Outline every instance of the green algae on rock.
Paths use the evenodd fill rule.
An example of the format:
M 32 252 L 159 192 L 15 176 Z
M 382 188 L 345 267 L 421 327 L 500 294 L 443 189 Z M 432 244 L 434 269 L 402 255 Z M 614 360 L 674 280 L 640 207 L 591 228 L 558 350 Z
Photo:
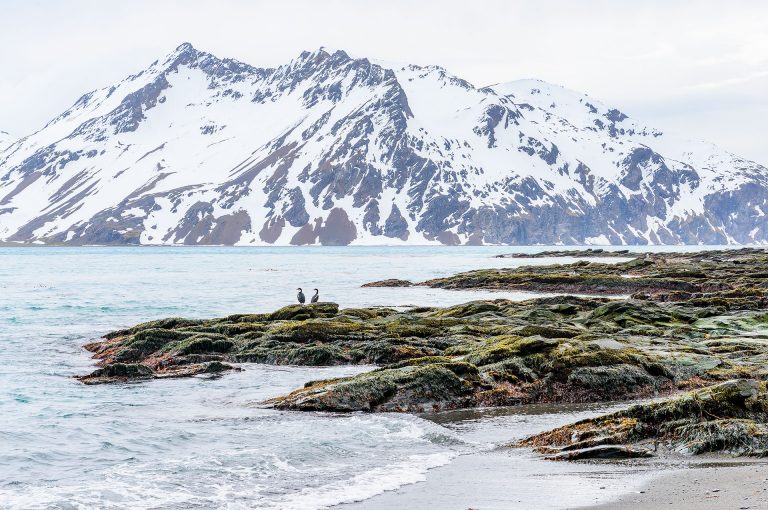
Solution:
M 496 255 L 496 258 L 520 258 L 524 259 L 535 258 L 564 257 L 594 258 L 634 258 L 637 254 L 632 254 L 628 249 L 608 250 L 600 248 L 589 248 L 578 250 L 547 250 L 534 253 L 515 253 Z
M 615 263 L 581 261 L 573 263 L 498 269 L 475 270 L 443 278 L 433 279 L 417 284 L 434 288 L 540 292 L 597 295 L 630 295 L 638 299 L 668 302 L 686 302 L 703 307 L 717 307 L 733 310 L 761 309 L 768 307 L 768 251 L 756 247 L 730 250 L 716 250 L 687 253 L 667 253 L 621 254 L 633 260 Z M 581 251 L 548 252 L 560 256 L 582 257 L 599 255 L 612 257 L 615 252 Z M 367 286 L 386 286 L 386 281 L 374 282 Z M 539 255 L 520 254 L 519 258 L 535 258 Z
M 400 311 L 388 308 L 341 309 L 333 303 L 286 307 L 271 313 L 232 316 L 208 320 L 165 319 L 108 334 L 103 341 L 88 345 L 102 368 L 79 379 L 91 383 L 187 376 L 231 369 L 231 363 L 250 362 L 304 366 L 376 364 L 381 368 L 357 376 L 313 383 L 268 403 L 282 409 L 342 411 L 426 411 L 467 407 L 511 405 L 539 402 L 590 402 L 642 398 L 710 384 L 733 377 L 765 377 L 768 358 L 767 313 L 746 311 L 714 316 L 711 310 L 685 304 L 562 296 L 518 302 L 506 300 L 478 301 L 445 308 L 422 307 Z M 747 330 L 751 332 L 749 340 L 734 340 Z
M 634 405 L 625 410 L 581 421 L 530 437 L 514 444 L 518 447 L 531 447 L 556 459 L 569 459 L 588 458 L 595 447 L 610 445 L 656 448 L 660 445 L 671 450 L 693 454 L 709 452 L 723 452 L 738 455 L 768 456 L 768 393 L 766 383 L 748 379 L 738 379 L 692 391 L 660 401 Z
M 314 382 L 287 395 L 272 399 L 268 404 L 281 409 L 341 411 L 424 411 L 467 407 L 512 405 L 539 402 L 590 402 L 635 399 L 669 394 L 736 378 L 768 379 L 768 304 L 763 295 L 768 278 L 766 251 L 751 249 L 684 254 L 648 255 L 620 264 L 578 264 L 467 273 L 439 281 L 479 288 L 488 284 L 490 274 L 497 282 L 542 282 L 523 275 L 537 275 L 551 282 L 578 281 L 594 290 L 596 280 L 602 289 L 632 281 L 645 291 L 625 300 L 563 296 L 516 302 L 503 299 L 471 302 L 445 308 L 419 307 L 403 310 L 387 308 L 340 308 L 333 303 L 288 306 L 271 313 L 234 315 L 207 320 L 173 318 L 150 322 L 106 335 L 104 340 L 86 346 L 99 361 L 100 369 L 79 379 L 85 382 L 107 382 L 181 376 L 232 369 L 231 363 L 251 362 L 304 366 L 372 364 L 381 368 L 352 377 Z M 650 287 L 659 292 L 649 297 Z
M 405 411 L 418 412 L 434 406 L 438 408 L 448 402 L 455 406 L 458 400 L 465 398 L 469 399 L 473 391 L 473 382 L 479 379 L 477 367 L 467 363 L 429 359 L 423 363 L 409 363 L 391 368 L 382 368 L 353 377 L 336 379 L 311 383 L 287 396 L 270 401 L 279 409 L 295 409 L 321 411 Z
M 443 309 L 420 309 L 402 313 L 411 315 L 413 321 L 435 326 L 437 317 L 444 321 L 436 337 L 452 340 L 439 356 L 385 367 L 379 370 L 350 378 L 314 382 L 307 387 L 269 401 L 276 407 L 284 409 L 342 411 L 422 411 L 467 407 L 522 404 L 536 402 L 591 402 L 649 397 L 707 385 L 735 377 L 766 377 L 768 362 L 768 329 L 763 312 L 730 311 L 722 307 L 705 307 L 684 302 L 662 303 L 640 300 L 614 300 L 581 298 L 569 296 L 516 302 L 501 300 L 468 303 Z M 428 378 L 410 368 L 414 363 L 435 368 L 450 361 L 469 364 L 477 370 L 453 371 L 452 376 L 436 369 L 443 377 Z M 753 335 L 748 341 L 736 341 L 732 338 L 750 327 Z M 361 386 L 384 388 L 373 396 L 360 391 Z
M 409 287 L 413 285 L 412 281 L 407 280 L 397 279 L 389 279 L 385 280 L 363 284 L 362 287 Z
M 119 382 L 135 382 L 152 379 L 191 377 L 201 375 L 215 375 L 229 371 L 240 371 L 240 368 L 217 361 L 209 361 L 211 362 L 191 363 L 182 366 L 178 366 L 159 371 L 154 371 L 144 364 L 127 364 L 117 363 L 109 364 L 85 376 L 77 376 L 76 378 L 85 384 L 99 384 Z

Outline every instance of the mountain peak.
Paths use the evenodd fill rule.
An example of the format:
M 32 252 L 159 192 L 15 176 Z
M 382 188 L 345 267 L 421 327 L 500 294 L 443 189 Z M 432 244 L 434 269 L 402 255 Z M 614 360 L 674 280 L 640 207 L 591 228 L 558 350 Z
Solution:
M 178 46 L 171 52 L 168 55 L 166 59 L 169 60 L 175 59 L 182 56 L 198 56 L 201 52 L 197 49 L 189 42 L 184 42 Z
M 201 59 L 201 57 L 209 57 L 219 59 L 208 53 L 198 50 L 190 42 L 184 42 L 178 46 L 170 53 L 166 56 L 163 63 L 164 67 L 174 67 L 179 64 L 188 64 Z
M 320 46 L 315 53 L 323 53 L 329 56 L 335 56 L 339 57 L 350 58 L 349 54 L 345 51 L 340 49 L 332 48 L 325 46 Z
M 177 47 L 172 54 L 177 55 L 188 53 L 200 53 L 192 44 L 188 42 L 184 42 Z
M 208 75 L 220 79 L 241 79 L 245 76 L 251 74 L 261 76 L 268 70 L 254 67 L 234 59 L 222 58 L 208 52 L 197 49 L 188 41 L 178 46 L 173 52 L 168 55 L 161 65 L 161 72 L 174 71 L 180 66 L 186 66 L 199 69 Z
M 345 50 L 333 49 L 325 46 L 321 46 L 312 51 L 307 50 L 303 51 L 299 56 L 298 60 L 303 61 L 307 61 L 319 63 L 331 58 L 342 60 L 347 60 L 351 58 Z

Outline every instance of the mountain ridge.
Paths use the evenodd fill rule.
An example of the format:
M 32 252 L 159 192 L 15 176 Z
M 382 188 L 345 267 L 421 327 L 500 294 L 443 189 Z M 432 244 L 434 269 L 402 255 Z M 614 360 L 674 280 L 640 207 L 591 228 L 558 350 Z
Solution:
M 40 130 L 3 148 L 0 139 L 0 241 L 24 243 L 103 244 L 494 244 L 746 244 L 768 242 L 764 217 L 768 200 L 768 168 L 702 142 L 680 140 L 645 125 L 586 95 L 534 79 L 477 87 L 438 66 L 404 65 L 394 70 L 338 50 L 305 51 L 286 65 L 264 69 L 231 59 L 222 59 L 185 43 L 165 57 L 114 85 L 89 92 Z
M 15 137 L 6 131 L 0 130 L 0 151 L 1 151 L 8 147 L 16 141 Z

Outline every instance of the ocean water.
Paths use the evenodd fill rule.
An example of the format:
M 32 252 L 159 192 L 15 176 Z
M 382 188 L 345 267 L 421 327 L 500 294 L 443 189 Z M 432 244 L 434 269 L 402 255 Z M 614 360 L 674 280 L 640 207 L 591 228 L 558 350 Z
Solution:
M 532 296 L 524 293 L 462 292 L 419 288 L 363 289 L 361 283 L 394 277 L 418 281 L 471 269 L 554 262 L 552 258 L 527 261 L 492 257 L 514 249 L 491 247 L 227 248 L 0 248 L 0 509 L 119 509 L 244 508 L 317 509 L 361 500 L 426 479 L 430 471 L 466 455 L 493 450 L 499 442 L 597 412 L 596 408 L 538 413 L 521 420 L 519 416 L 459 417 L 444 422 L 405 414 L 341 415 L 279 412 L 258 407 L 260 401 L 301 386 L 307 380 L 353 374 L 371 367 L 304 368 L 245 365 L 244 371 L 213 379 L 202 378 L 154 381 L 138 384 L 84 386 L 71 377 L 95 368 L 82 346 L 111 330 L 166 316 L 207 317 L 272 310 L 295 301 L 296 287 L 320 289 L 322 299 L 346 306 L 450 305 L 475 299 L 503 297 L 520 299 Z

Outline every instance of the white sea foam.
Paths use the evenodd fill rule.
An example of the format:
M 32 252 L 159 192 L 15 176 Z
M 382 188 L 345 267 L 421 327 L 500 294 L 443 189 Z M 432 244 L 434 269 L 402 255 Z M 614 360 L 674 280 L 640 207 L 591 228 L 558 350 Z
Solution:
M 312 510 L 326 508 L 343 503 L 361 501 L 384 492 L 396 489 L 404 485 L 425 481 L 427 470 L 447 464 L 458 454 L 454 452 L 443 452 L 425 455 L 412 455 L 400 462 L 367 471 L 354 476 L 351 480 L 333 482 L 313 490 L 303 489 L 298 493 L 272 503 L 264 508 L 269 508 L 289 510 Z

